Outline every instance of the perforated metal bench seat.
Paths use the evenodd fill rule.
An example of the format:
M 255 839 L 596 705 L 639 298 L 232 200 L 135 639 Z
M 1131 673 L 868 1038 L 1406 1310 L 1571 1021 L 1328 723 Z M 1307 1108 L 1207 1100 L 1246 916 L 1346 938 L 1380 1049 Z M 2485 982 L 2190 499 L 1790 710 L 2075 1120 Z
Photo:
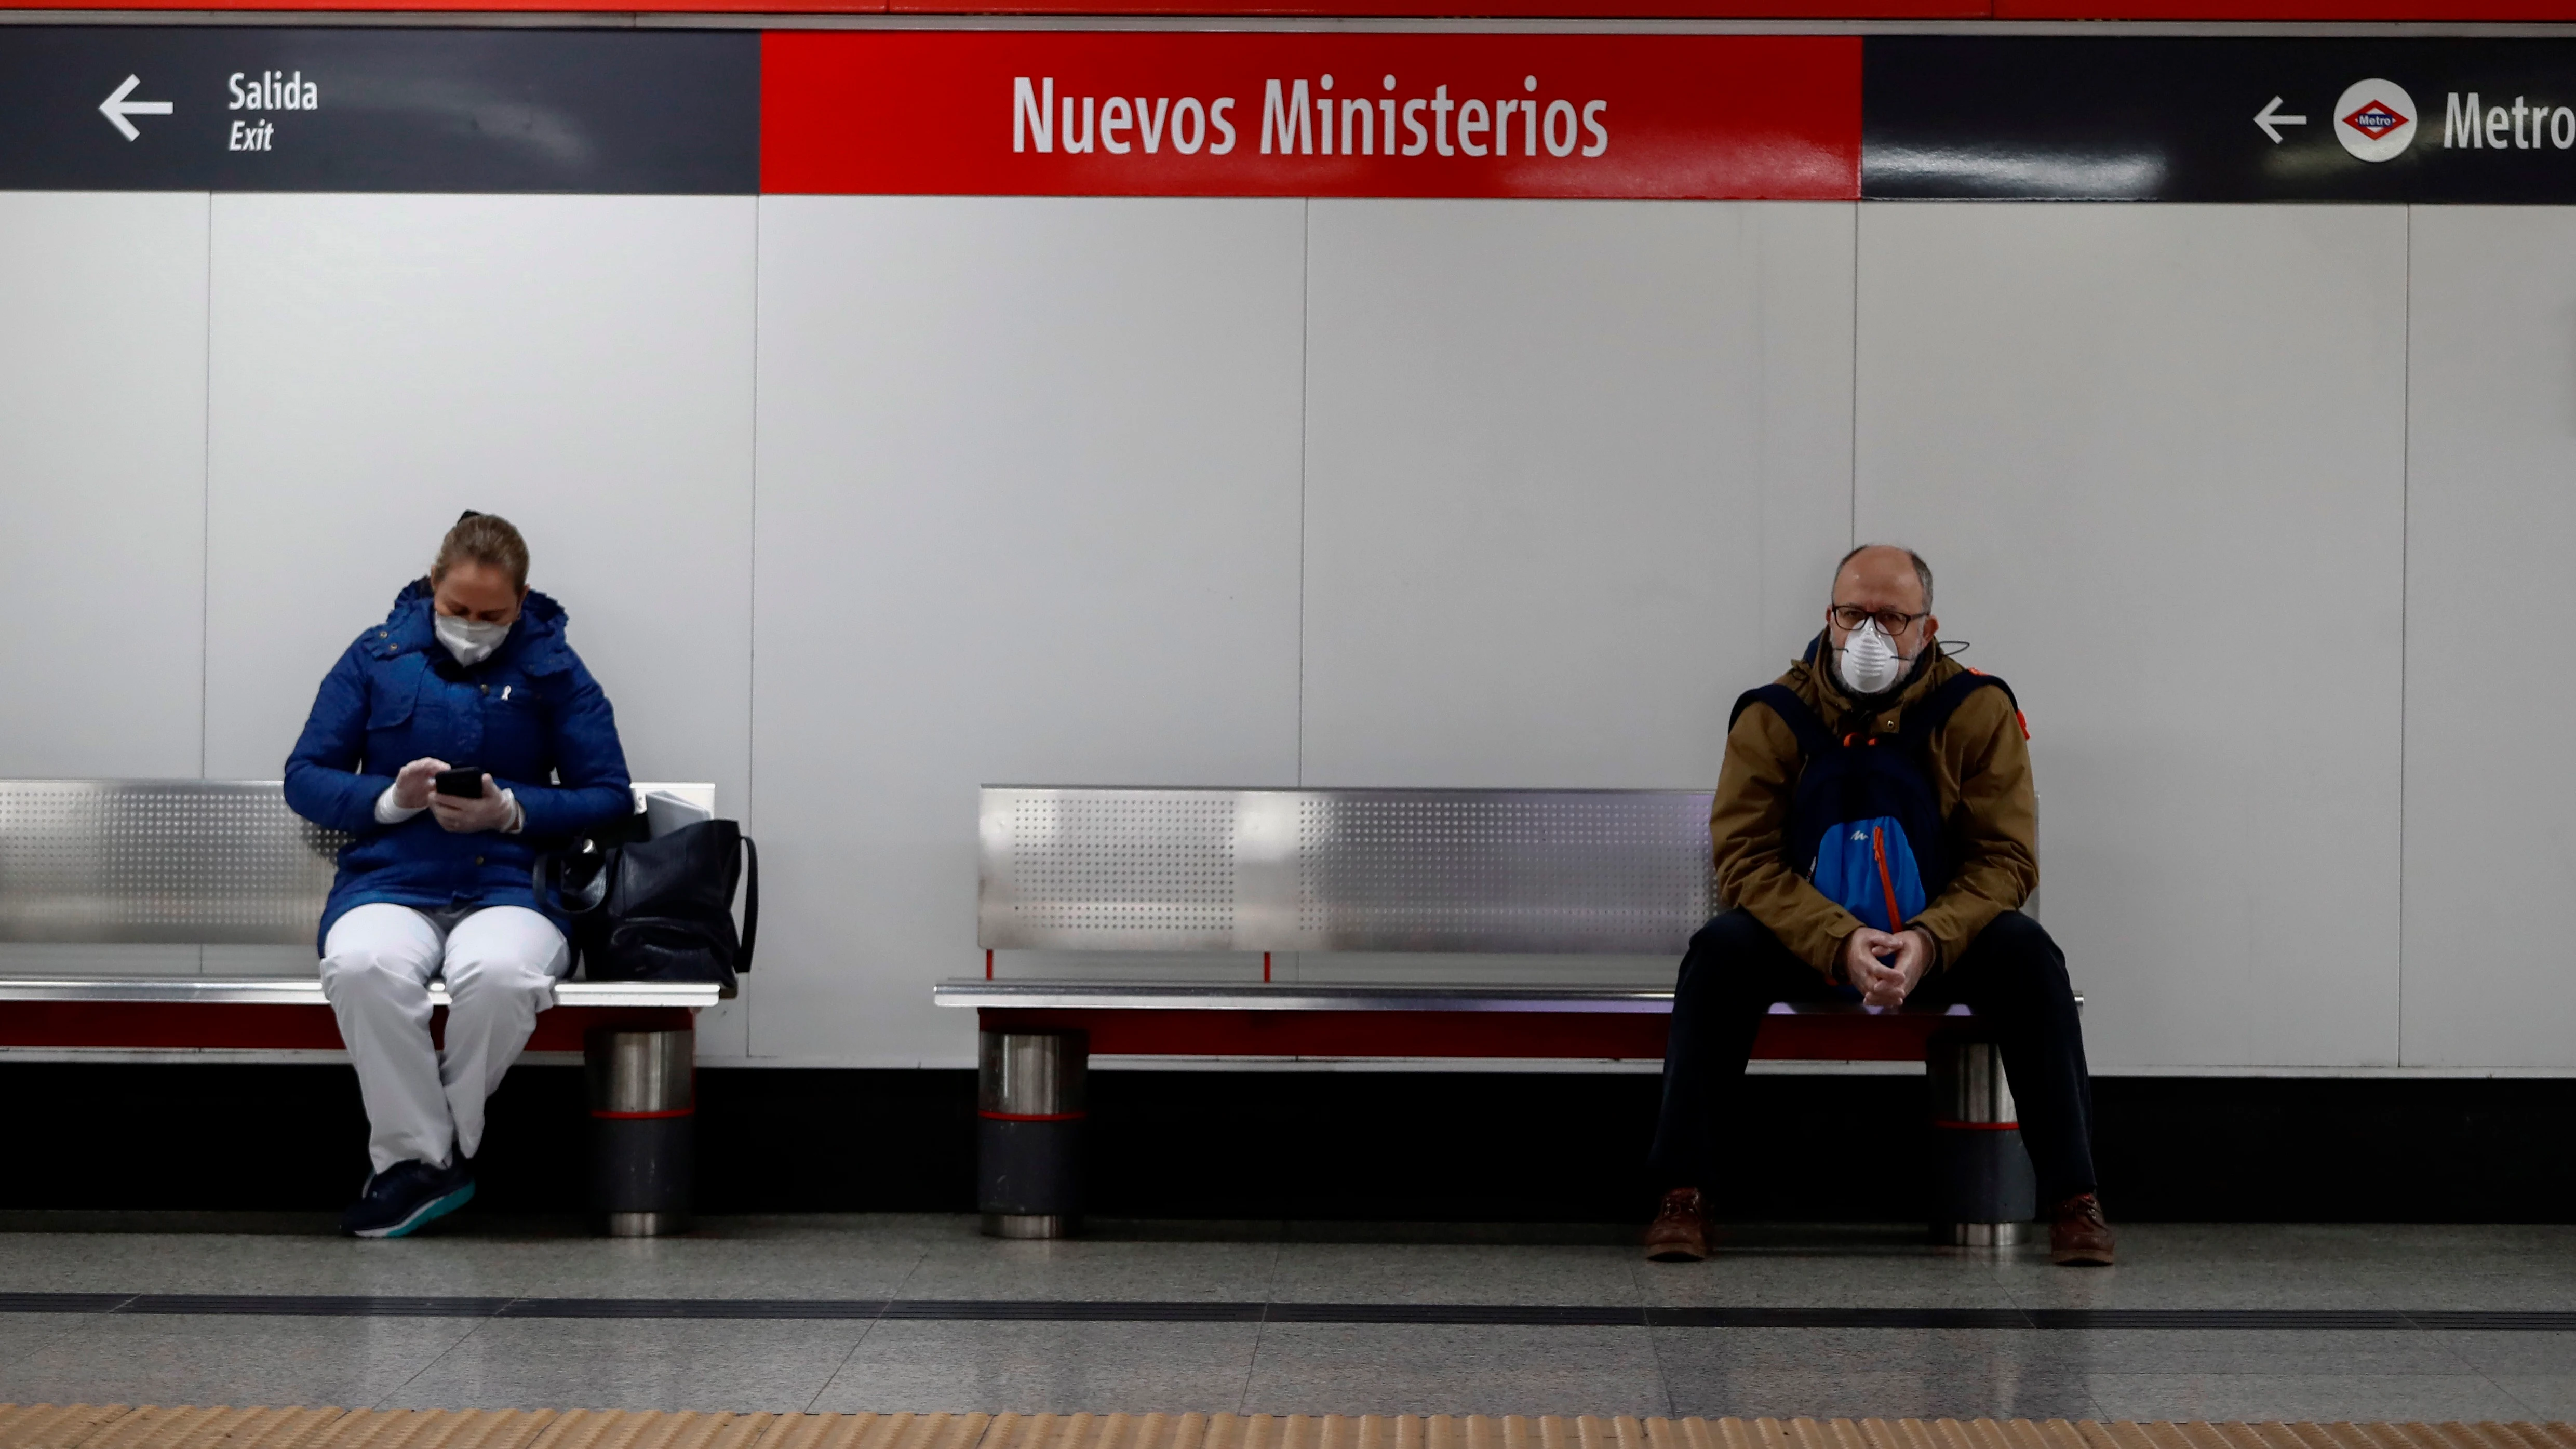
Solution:
M 981 792 L 978 944 L 994 951 L 1333 953 L 1628 955 L 1675 960 L 1716 908 L 1708 835 L 1710 792 L 1635 790 L 1146 789 L 992 786 Z M 1672 992 L 1621 987 L 1460 985 L 1308 986 L 1002 979 L 943 981 L 933 995 L 940 1005 L 976 1008 L 987 1030 L 1083 1028 L 1096 1054 L 1661 1059 Z M 1921 1060 L 1930 1034 L 1967 1016 L 1780 1005 L 1757 1040 L 1756 1055 L 1776 1059 Z
M 0 1002 L 74 1002 L 120 1004 L 187 1004 L 327 1006 L 319 978 L 140 977 L 122 978 L 0 978 Z M 722 995 L 715 983 L 679 982 L 600 982 L 569 980 L 556 983 L 555 994 L 558 1008 L 652 1007 L 699 1008 L 714 1005 Z M 450 1005 L 445 982 L 433 980 L 429 991 L 434 1007 Z
M 1673 992 L 1648 988 L 1410 984 L 1366 985 L 1233 985 L 955 978 L 938 984 L 933 1001 L 942 1006 L 975 1008 L 984 1031 L 1083 1030 L 1094 1055 L 1521 1058 L 1526 1059 L 1661 1060 Z M 1932 1033 L 1972 1022 L 1970 1009 L 1882 1011 L 1853 1004 L 1775 1004 L 1756 1041 L 1755 1056 L 1766 1059 L 1921 1061 Z
M 309 949 L 345 838 L 293 815 L 276 781 L 0 779 L 0 942 L 98 945 L 279 945 Z M 0 1048 L 338 1049 L 342 1044 L 316 975 L 250 978 L 217 976 L 77 976 L 57 972 L 16 977 L 0 974 Z M 530 1046 L 539 1050 L 579 1050 L 586 1031 L 603 1026 L 645 1030 L 686 1028 L 693 1012 L 720 999 L 714 984 L 568 981 L 557 985 L 557 1008 L 541 1014 Z M 711 785 L 638 783 L 635 797 L 662 790 L 712 807 Z M 433 987 L 433 1003 L 446 1005 L 442 984 Z
M 168 947 L 265 945 L 310 952 L 346 838 L 295 816 L 276 781 L 138 780 L 0 780 L 0 942 L 159 947 L 117 964 L 169 966 Z M 649 1237 L 684 1225 L 694 1173 L 694 1013 L 723 995 L 716 984 L 567 981 L 556 984 L 554 1007 L 538 1015 L 528 1048 L 583 1053 L 589 1110 L 589 1201 L 595 1220 L 611 1235 Z M 317 967 L 308 974 L 276 976 L 0 974 L 0 1051 L 161 1054 L 336 1051 L 344 1046 Z M 662 791 L 712 811 L 712 784 L 636 784 L 636 809 Z M 431 1002 L 440 1017 L 449 1003 L 444 982 L 432 982 Z
M 343 1046 L 318 978 L 0 978 L 0 1047 L 41 1048 L 328 1050 Z M 716 1004 L 720 989 L 712 983 L 635 983 L 568 981 L 557 984 L 555 1008 L 540 1014 L 528 1047 L 542 1051 L 579 1051 L 590 1029 L 662 1030 L 689 1026 L 692 1012 Z M 432 1005 L 442 1011 L 449 1003 L 443 981 L 432 985 Z
M 1706 792 L 1589 790 L 1155 789 L 993 786 L 981 793 L 977 943 L 986 950 L 986 977 L 939 982 L 934 1002 L 979 1013 L 979 1203 L 992 1233 L 1046 1238 L 1067 1231 L 1080 1213 L 1085 1070 L 1094 1055 L 1300 1059 L 1527 1059 L 1660 1061 L 1673 1005 L 1670 989 L 1578 985 L 1270 983 L 1274 953 L 1621 955 L 1675 961 L 1715 910 Z M 2029 1181 L 2001 1068 L 1968 1009 L 1878 1011 L 1855 1004 L 1776 1004 L 1765 1019 L 1753 1054 L 1775 1060 L 1926 1061 L 1942 1147 L 1940 1232 L 1959 1242 L 2010 1242 L 2028 1213 Z M 1258 954 L 1262 983 L 995 978 L 999 951 Z

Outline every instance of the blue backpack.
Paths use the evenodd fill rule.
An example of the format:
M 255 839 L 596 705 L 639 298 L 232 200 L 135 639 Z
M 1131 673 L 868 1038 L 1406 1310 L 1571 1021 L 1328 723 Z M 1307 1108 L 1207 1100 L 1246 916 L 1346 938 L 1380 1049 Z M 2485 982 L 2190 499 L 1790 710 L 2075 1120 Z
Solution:
M 2013 693 L 2000 679 L 1970 671 L 1954 677 L 1905 710 L 1900 729 L 1894 736 L 1847 735 L 1837 739 L 1792 689 L 1775 683 L 1746 693 L 1736 703 L 1729 725 L 1755 702 L 1768 705 L 1797 735 L 1801 755 L 1784 850 L 1791 867 L 1868 927 L 1898 931 L 1947 885 L 1958 864 L 1928 763 L 1930 739 L 1974 690 L 1990 686 Z

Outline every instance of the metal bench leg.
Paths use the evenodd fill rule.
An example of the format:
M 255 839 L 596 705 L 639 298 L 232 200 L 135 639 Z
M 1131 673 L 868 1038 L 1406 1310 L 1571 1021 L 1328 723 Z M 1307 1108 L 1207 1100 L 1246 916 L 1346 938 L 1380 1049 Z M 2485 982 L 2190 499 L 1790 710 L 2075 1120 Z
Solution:
M 1083 1197 L 1087 1033 L 1079 1030 L 1014 1031 L 985 1029 L 979 1037 L 978 1204 L 985 1234 L 1007 1238 L 1058 1238 L 1078 1229 Z
M 585 1035 L 585 1060 L 590 1116 L 590 1208 L 608 1236 L 647 1237 L 681 1232 L 687 1225 L 694 1174 L 694 1029 L 630 1030 L 598 1028 Z
M 2017 1126 L 2017 1110 L 1996 1045 L 1967 1036 L 1946 1034 L 1933 1037 L 1927 1048 L 1933 1143 L 1933 1241 L 1962 1246 L 2011 1246 L 2022 1242 L 2037 1211 L 2035 1174 Z

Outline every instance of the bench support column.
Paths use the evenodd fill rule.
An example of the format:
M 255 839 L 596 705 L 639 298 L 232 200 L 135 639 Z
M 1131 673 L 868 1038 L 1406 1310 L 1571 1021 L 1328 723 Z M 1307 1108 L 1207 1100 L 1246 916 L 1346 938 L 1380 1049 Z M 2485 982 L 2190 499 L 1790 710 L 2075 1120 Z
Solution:
M 694 1030 L 689 1027 L 637 1030 L 602 1027 L 585 1034 L 585 1061 L 590 1117 L 590 1209 L 607 1236 L 657 1237 L 686 1230 L 694 1176 Z
M 988 1027 L 979 1033 L 978 1132 L 978 1205 L 986 1235 L 1009 1238 L 1057 1238 L 1077 1230 L 1083 1206 L 1085 1112 L 1088 1036 L 1083 1030 L 999 1030 Z
M 2018 1129 L 2017 1110 L 1996 1045 L 1965 1034 L 1944 1032 L 1929 1041 L 1926 1062 L 1930 1087 L 1933 1146 L 1933 1238 L 1937 1242 L 1963 1246 L 2013 1246 L 2022 1242 L 2037 1211 L 2035 1174 Z

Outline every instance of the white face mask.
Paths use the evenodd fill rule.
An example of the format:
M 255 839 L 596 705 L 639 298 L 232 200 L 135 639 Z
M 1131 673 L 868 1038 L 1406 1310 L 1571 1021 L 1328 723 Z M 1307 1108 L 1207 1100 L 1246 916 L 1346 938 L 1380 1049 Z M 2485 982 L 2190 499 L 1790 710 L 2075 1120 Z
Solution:
M 1840 655 L 1840 673 L 1844 684 L 1859 696 L 1875 696 L 1894 686 L 1904 674 L 1907 661 L 1895 650 L 1891 639 L 1872 618 L 1849 635 Z
M 511 623 L 476 621 L 457 616 L 437 615 L 433 623 L 436 639 L 455 657 L 460 666 L 472 666 L 487 658 L 503 643 L 512 627 Z

